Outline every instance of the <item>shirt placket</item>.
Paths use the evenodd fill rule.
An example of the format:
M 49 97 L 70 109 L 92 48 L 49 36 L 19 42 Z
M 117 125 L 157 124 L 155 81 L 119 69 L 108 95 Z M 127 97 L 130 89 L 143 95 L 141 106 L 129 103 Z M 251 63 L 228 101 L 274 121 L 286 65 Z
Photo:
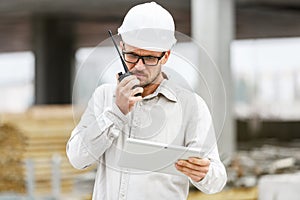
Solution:
M 128 195 L 127 196 L 128 186 L 129 176 L 128 172 L 123 172 L 121 176 L 120 194 L 119 197 L 120 200 L 126 200 Z
M 137 102 L 134 109 L 131 114 L 131 124 L 129 129 L 130 131 L 129 135 L 130 137 L 134 137 L 136 128 L 140 125 L 139 116 L 140 110 L 140 106 L 141 106 L 140 102 Z M 123 171 L 121 175 L 120 191 L 119 198 L 121 200 L 126 200 L 128 196 L 128 191 L 129 179 L 130 175 L 129 175 L 128 171 Z M 126 170 L 128 170 L 127 168 Z
M 129 135 L 134 138 L 137 130 L 141 125 L 141 120 L 140 122 L 141 115 L 140 117 L 141 113 L 141 104 L 142 104 L 141 102 L 137 102 L 135 106 L 135 108 L 132 112 L 132 115 L 130 133 Z

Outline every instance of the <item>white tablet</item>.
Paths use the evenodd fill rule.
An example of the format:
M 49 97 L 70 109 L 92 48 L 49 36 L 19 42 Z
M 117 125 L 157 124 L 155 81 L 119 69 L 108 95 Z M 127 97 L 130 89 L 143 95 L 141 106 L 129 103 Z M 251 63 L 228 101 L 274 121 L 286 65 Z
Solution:
M 190 157 L 200 157 L 200 149 L 193 148 L 187 147 L 170 145 L 166 144 L 153 142 L 149 141 L 130 138 L 128 138 L 125 143 L 125 147 L 120 156 L 119 162 L 118 163 L 120 167 L 147 171 L 164 173 L 176 175 L 180 175 L 185 176 L 175 168 L 175 163 L 180 159 L 186 160 Z

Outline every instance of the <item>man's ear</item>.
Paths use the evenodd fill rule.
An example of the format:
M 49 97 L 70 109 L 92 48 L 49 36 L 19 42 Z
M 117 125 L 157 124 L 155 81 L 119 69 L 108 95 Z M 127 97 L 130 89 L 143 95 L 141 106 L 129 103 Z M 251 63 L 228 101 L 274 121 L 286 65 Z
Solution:
M 120 48 L 123 49 L 124 49 L 124 42 L 122 41 L 120 41 Z
M 166 52 L 164 56 L 161 61 L 161 64 L 165 64 L 168 60 L 171 52 L 169 51 L 171 50 L 167 51 Z

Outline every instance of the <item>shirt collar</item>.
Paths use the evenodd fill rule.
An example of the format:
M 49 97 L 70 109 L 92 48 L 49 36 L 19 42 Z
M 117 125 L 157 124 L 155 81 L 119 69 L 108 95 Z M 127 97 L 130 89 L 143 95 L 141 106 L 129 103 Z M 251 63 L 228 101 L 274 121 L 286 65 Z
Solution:
M 146 99 L 150 99 L 159 95 L 160 94 L 162 95 L 169 100 L 175 102 L 177 102 L 176 92 L 175 94 L 174 89 L 174 85 L 169 80 L 165 79 L 160 83 L 160 84 L 158 88 L 157 88 L 155 92 L 143 98 Z

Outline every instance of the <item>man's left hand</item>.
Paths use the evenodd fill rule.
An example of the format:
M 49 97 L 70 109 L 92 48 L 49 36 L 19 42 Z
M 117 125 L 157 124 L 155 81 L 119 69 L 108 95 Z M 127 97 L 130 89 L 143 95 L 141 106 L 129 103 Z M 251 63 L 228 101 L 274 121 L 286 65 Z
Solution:
M 192 157 L 187 160 L 180 160 L 175 163 L 175 165 L 176 169 L 183 173 L 192 179 L 193 181 L 198 182 L 202 180 L 206 175 L 209 169 L 210 161 L 209 159 L 205 158 L 198 158 Z

